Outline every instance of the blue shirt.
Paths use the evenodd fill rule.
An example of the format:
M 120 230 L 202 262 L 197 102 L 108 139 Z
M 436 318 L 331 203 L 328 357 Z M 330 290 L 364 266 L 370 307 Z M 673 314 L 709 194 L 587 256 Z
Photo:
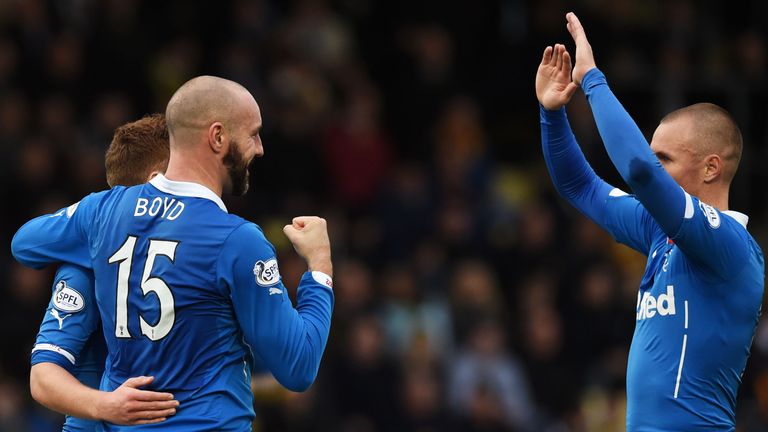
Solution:
M 297 308 L 293 307 L 282 282 L 274 250 L 258 226 L 228 212 L 218 196 L 198 184 L 171 181 L 160 175 L 148 184 L 128 188 L 120 187 L 87 196 L 81 202 L 52 215 L 39 217 L 25 224 L 14 237 L 11 248 L 18 262 L 36 268 L 59 260 L 93 268 L 96 282 L 95 292 L 109 354 L 100 388 L 111 392 L 128 378 L 143 375 L 156 377 L 150 388 L 170 392 L 181 402 L 176 414 L 161 424 L 142 426 L 148 429 L 189 431 L 200 430 L 249 430 L 253 417 L 250 371 L 254 357 L 286 388 L 302 392 L 314 382 L 328 337 L 333 299 L 330 277 L 318 272 L 305 272 L 297 291 Z M 122 430 L 119 426 L 107 425 L 107 430 Z
M 747 217 L 739 212 L 720 211 L 685 192 L 666 172 L 650 149 L 642 134 L 610 90 L 602 73 L 595 68 L 586 74 L 582 83 L 608 154 L 634 195 L 629 195 L 607 184 L 594 173 L 578 147 L 568 124 L 564 109 L 554 111 L 540 110 L 543 148 L 547 165 L 558 192 L 583 213 L 608 231 L 617 240 L 649 256 L 638 294 L 635 330 L 629 354 L 627 376 L 627 431 L 735 431 L 735 409 L 736 397 L 759 316 L 764 286 L 764 261 L 762 252 L 746 229 Z
M 94 280 L 92 272 L 79 266 L 65 264 L 58 269 L 54 279 L 53 294 L 40 327 L 31 358 L 31 365 L 46 362 L 57 364 L 68 371 L 83 384 L 98 389 L 104 369 L 106 354 L 106 346 L 102 335 L 98 310 L 94 294 Z M 63 432 L 78 432 L 95 431 L 99 422 L 66 416 Z

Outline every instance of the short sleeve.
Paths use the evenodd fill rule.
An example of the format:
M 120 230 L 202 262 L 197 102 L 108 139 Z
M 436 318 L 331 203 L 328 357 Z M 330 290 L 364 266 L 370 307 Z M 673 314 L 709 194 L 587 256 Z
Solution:
M 99 311 L 95 299 L 93 274 L 87 269 L 71 265 L 64 265 L 59 268 L 54 279 L 53 294 L 44 315 L 33 349 L 31 363 L 52 362 L 72 372 L 79 363 L 81 351 L 94 332 L 99 331 L 100 323 Z

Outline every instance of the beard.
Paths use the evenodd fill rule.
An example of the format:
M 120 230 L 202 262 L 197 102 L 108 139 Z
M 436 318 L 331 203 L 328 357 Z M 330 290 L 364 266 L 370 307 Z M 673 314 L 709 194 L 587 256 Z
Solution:
M 228 189 L 224 191 L 236 196 L 243 196 L 248 191 L 249 185 L 249 161 L 246 161 L 244 155 L 240 150 L 240 145 L 233 139 L 230 143 L 229 149 L 222 161 L 228 171 L 230 183 Z

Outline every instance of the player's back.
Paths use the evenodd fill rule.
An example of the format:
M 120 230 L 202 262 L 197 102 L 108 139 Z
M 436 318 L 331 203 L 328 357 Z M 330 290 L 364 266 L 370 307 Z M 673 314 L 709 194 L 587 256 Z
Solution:
M 129 188 L 116 188 L 106 193 L 95 216 L 90 239 L 91 254 L 96 278 L 96 292 L 109 351 L 102 389 L 112 391 L 128 378 L 142 375 L 156 377 L 151 388 L 173 393 L 181 404 L 175 416 L 155 427 L 164 430 L 241 430 L 249 428 L 253 413 L 251 401 L 249 363 L 251 356 L 237 323 L 228 287 L 219 281 L 217 267 L 223 244 L 232 232 L 247 221 L 227 213 L 219 197 L 204 187 L 190 183 L 170 182 L 162 177 L 153 183 Z

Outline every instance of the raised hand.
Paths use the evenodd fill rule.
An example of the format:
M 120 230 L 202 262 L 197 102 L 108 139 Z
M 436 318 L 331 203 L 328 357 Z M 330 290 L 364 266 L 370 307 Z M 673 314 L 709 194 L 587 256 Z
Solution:
M 294 218 L 291 224 L 285 226 L 283 230 L 285 234 L 292 243 L 297 253 L 306 260 L 310 270 L 322 272 L 332 277 L 332 270 L 330 242 L 327 230 L 327 225 L 325 219 L 313 216 L 303 216 Z
M 575 64 L 572 77 L 574 82 L 580 86 L 584 75 L 590 70 L 596 67 L 594 57 L 591 46 L 588 41 L 583 27 L 578 18 L 574 13 L 570 12 L 566 14 L 567 28 L 573 39 L 576 45 L 575 58 Z
M 539 66 L 536 77 L 536 92 L 539 102 L 545 109 L 552 110 L 556 110 L 568 103 L 578 86 L 571 81 L 571 58 L 564 45 L 557 44 L 553 47 L 547 47 L 544 51 L 541 64 Z

